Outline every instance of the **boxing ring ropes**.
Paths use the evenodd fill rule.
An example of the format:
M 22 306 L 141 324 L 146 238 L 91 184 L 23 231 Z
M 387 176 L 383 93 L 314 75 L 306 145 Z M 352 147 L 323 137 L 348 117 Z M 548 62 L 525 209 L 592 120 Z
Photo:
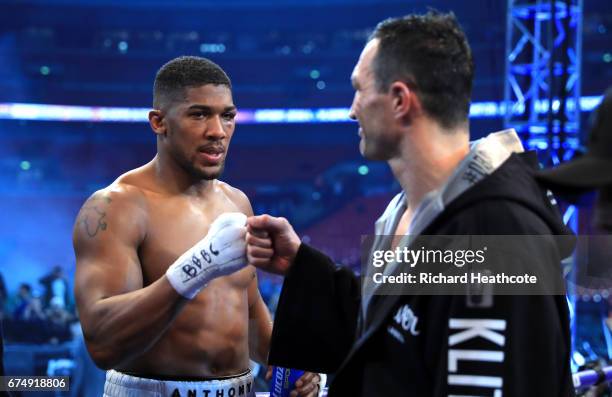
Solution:
M 581 389 L 601 384 L 601 383 L 608 382 L 612 381 L 612 366 L 608 366 L 597 369 L 587 370 L 578 372 L 573 375 L 573 381 L 575 389 Z

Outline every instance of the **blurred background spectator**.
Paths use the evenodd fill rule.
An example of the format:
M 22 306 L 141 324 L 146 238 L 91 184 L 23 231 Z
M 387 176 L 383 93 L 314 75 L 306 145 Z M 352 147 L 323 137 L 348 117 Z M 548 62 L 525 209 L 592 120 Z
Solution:
M 46 307 L 50 306 L 52 301 L 55 299 L 55 303 L 60 305 L 64 308 L 68 306 L 70 301 L 70 293 L 71 293 L 69 284 L 61 266 L 54 266 L 53 270 L 38 281 L 43 285 L 45 290 L 44 295 L 44 306 Z

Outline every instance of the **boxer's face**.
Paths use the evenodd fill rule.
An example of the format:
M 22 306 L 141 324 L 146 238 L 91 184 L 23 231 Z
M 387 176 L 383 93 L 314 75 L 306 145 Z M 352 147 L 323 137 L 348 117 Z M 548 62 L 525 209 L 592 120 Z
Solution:
M 391 111 L 391 99 L 389 94 L 378 90 L 375 77 L 372 68 L 372 61 L 378 49 L 378 40 L 374 39 L 367 44 L 361 54 L 357 64 L 354 69 L 351 78 L 352 83 L 355 93 L 349 116 L 359 122 L 360 152 L 365 158 L 373 160 L 389 160 L 397 154 L 398 143 L 398 136 L 393 129 L 393 115 Z
M 166 115 L 166 143 L 167 149 L 176 162 L 185 170 L 197 178 L 210 180 L 219 177 L 223 170 L 229 144 L 235 128 L 236 107 L 234 105 L 230 88 L 224 85 L 216 85 L 208 84 L 202 86 L 189 88 L 185 90 L 184 100 L 173 104 Z

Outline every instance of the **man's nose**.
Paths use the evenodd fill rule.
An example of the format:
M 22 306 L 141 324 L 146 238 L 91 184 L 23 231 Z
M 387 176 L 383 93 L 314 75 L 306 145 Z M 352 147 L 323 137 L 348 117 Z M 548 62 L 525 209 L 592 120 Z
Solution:
M 226 133 L 223 127 L 222 121 L 221 117 L 217 115 L 210 118 L 207 124 L 206 136 L 210 139 L 214 139 L 219 140 L 225 138 L 227 134 Z
M 352 101 L 348 116 L 349 116 L 349 118 L 353 120 L 357 120 L 355 109 L 355 98 L 353 98 L 353 101 Z

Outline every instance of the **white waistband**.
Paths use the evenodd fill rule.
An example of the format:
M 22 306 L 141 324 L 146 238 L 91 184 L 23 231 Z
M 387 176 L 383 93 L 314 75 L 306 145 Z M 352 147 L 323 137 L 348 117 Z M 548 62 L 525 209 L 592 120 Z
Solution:
M 104 397 L 221 397 L 255 397 L 253 377 L 250 371 L 240 376 L 225 379 L 202 381 L 171 381 L 142 378 L 126 374 L 113 370 L 109 370 L 106 374 L 106 382 L 104 388 Z

